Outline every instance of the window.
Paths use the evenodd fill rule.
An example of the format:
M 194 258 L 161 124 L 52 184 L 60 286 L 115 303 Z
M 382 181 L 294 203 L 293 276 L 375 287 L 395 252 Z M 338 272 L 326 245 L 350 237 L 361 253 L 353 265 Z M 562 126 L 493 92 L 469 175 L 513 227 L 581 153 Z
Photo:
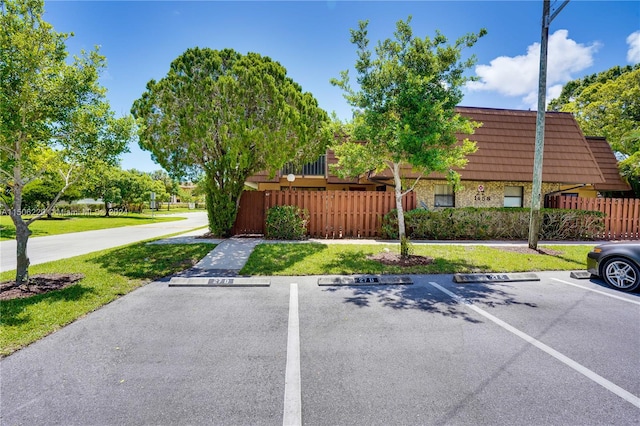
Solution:
M 505 186 L 504 207 L 523 207 L 523 186 Z
M 435 190 L 434 203 L 435 207 L 455 207 L 455 197 L 452 185 L 440 184 L 435 184 Z

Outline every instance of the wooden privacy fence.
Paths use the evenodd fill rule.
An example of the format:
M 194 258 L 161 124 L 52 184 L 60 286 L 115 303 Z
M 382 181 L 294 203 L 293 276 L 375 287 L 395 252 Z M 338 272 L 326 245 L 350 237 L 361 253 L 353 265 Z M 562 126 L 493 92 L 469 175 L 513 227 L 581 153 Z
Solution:
M 605 213 L 605 232 L 597 237 L 608 240 L 630 239 L 635 240 L 640 239 L 640 199 L 589 198 L 559 196 L 549 197 L 548 204 L 549 208 L 572 209 L 586 210 L 593 211 L 599 211 Z
M 296 191 L 247 191 L 242 194 L 237 218 L 233 230 L 233 235 L 244 234 L 264 234 L 266 215 L 267 210 L 273 206 L 294 205 L 309 211 L 308 235 L 315 238 L 374 237 L 379 234 L 382 216 L 395 208 L 395 196 L 393 192 L 362 191 Z M 403 207 L 405 211 L 416 208 L 416 197 L 413 191 L 403 197 Z

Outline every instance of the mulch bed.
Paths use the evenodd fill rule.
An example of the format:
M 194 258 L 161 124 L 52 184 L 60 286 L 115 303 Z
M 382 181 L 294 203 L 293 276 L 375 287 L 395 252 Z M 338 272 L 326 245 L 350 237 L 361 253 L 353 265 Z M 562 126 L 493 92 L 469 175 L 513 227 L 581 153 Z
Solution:
M 387 252 L 367 256 L 367 259 L 377 261 L 385 265 L 392 266 L 410 267 L 411 266 L 428 265 L 433 263 L 434 259 L 429 257 L 414 255 L 410 255 L 403 258 L 399 254 Z
M 47 293 L 51 291 L 63 289 L 74 284 L 85 277 L 83 274 L 69 274 L 58 273 L 54 274 L 39 274 L 30 276 L 28 284 L 24 285 L 16 286 L 15 281 L 7 281 L 0 283 L 0 300 L 6 300 L 30 297 L 35 295 Z

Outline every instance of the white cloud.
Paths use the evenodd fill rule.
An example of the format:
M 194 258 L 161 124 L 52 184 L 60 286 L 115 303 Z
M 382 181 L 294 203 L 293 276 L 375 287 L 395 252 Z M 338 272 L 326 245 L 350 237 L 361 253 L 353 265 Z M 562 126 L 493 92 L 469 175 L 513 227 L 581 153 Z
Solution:
M 558 84 L 551 86 L 547 87 L 547 100 L 549 101 L 556 98 L 560 96 L 563 86 L 563 84 Z
M 627 61 L 632 64 L 639 63 L 640 61 L 640 31 L 636 31 L 628 36 L 626 40 L 627 44 L 629 45 L 629 49 L 627 53 Z
M 507 96 L 519 96 L 528 104 L 537 107 L 537 95 L 540 53 L 540 43 L 534 43 L 527 48 L 526 54 L 513 57 L 503 56 L 493 59 L 489 65 L 477 65 L 475 71 L 480 80 L 467 84 L 468 90 L 475 90 L 494 91 Z M 558 30 L 549 36 L 548 45 L 547 76 L 548 100 L 552 99 L 558 95 L 564 83 L 574 79 L 573 74 L 582 71 L 593 64 L 593 55 L 599 47 L 599 43 L 593 43 L 589 45 L 580 44 L 568 38 L 568 30 Z

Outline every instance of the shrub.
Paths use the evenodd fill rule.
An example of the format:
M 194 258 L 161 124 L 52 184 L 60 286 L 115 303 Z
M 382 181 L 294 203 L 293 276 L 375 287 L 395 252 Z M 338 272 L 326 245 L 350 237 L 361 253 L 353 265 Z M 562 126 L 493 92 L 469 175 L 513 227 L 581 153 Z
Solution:
M 304 239 L 307 234 L 307 225 L 309 218 L 308 210 L 303 210 L 296 206 L 275 206 L 267 210 L 265 237 L 271 239 L 298 240 Z
M 415 209 L 405 213 L 406 234 L 411 239 L 456 240 L 485 240 L 489 239 L 504 240 L 528 240 L 529 209 L 523 208 L 447 208 L 435 211 L 422 209 Z M 542 209 L 542 222 L 540 240 L 594 240 L 596 235 L 604 230 L 603 214 L 597 211 Z M 397 223 L 397 211 L 393 210 L 383 217 L 381 232 L 383 238 L 398 239 Z

